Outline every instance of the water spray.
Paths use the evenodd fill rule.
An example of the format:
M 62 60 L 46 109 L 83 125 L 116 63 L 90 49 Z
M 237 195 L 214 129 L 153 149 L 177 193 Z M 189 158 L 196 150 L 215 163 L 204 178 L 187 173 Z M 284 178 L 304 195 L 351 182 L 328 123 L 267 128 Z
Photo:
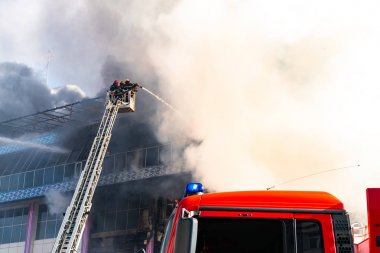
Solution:
M 361 165 L 359 164 L 355 165 L 354 165 L 343 167 L 333 169 L 325 170 L 310 174 L 304 176 L 291 179 L 280 183 L 266 188 L 266 190 L 270 190 L 273 189 L 278 186 L 290 183 L 296 181 L 306 178 L 321 174 L 328 173 L 334 171 L 346 169 L 357 167 L 358 167 Z
M 151 91 L 144 87 L 140 86 L 141 88 L 142 89 L 149 93 L 150 94 L 158 100 L 169 108 L 179 116 L 183 119 L 185 119 L 183 115 L 170 104 L 163 99 L 157 95 L 155 94 Z
M 1 137 L 0 135 L 0 143 L 2 143 L 24 146 L 24 147 L 41 149 L 53 152 L 60 153 L 65 153 L 70 152 L 64 148 L 48 146 L 43 144 L 29 141 L 26 141 L 18 139 L 12 139 L 5 137 Z

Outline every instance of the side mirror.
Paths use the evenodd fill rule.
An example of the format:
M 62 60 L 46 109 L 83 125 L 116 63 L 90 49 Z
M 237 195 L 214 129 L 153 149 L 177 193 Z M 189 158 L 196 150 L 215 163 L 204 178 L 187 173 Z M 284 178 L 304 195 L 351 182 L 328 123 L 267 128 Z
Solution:
M 198 224 L 198 220 L 195 218 L 184 218 L 186 219 L 181 218 L 178 222 L 177 229 L 175 237 L 175 241 L 174 252 L 177 253 L 195 253 L 196 249 L 197 240 Z

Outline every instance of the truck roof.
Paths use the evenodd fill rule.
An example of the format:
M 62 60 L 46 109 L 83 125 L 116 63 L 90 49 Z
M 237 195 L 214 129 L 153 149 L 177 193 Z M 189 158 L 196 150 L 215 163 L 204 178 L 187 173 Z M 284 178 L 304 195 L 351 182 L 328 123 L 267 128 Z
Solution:
M 249 191 L 231 192 L 209 193 L 198 195 L 193 195 L 182 200 L 181 204 L 188 210 L 230 210 L 239 209 L 276 210 L 282 209 L 287 210 L 298 211 L 312 210 L 326 211 L 330 210 L 343 211 L 344 209 L 343 203 L 334 196 L 326 192 L 312 191 L 282 191 L 272 190 L 270 191 Z

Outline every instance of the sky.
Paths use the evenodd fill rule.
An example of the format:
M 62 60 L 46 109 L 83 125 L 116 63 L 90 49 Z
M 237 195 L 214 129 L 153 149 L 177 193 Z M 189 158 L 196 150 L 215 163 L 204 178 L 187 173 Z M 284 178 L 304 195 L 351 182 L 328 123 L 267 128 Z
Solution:
M 71 85 L 72 97 L 95 97 L 115 79 L 129 78 L 140 83 L 170 103 L 180 113 L 175 113 L 163 106 L 149 119 L 159 140 L 163 142 L 193 140 L 185 149 L 186 166 L 210 189 L 219 191 L 230 190 L 263 189 L 275 185 L 274 189 L 330 191 L 342 200 L 355 219 L 365 221 L 365 188 L 378 186 L 380 160 L 378 156 L 380 146 L 379 119 L 380 97 L 378 61 L 380 57 L 380 3 L 371 0 L 357 1 L 243 0 L 239 1 L 225 0 L 169 0 L 92 1 L 86 0 L 50 1 L 2 0 L 0 4 L 0 63 L 16 67 L 25 66 L 30 69 L 36 79 L 50 91 Z M 0 72 L 5 81 L 9 72 Z M 329 172 L 312 175 L 324 171 Z

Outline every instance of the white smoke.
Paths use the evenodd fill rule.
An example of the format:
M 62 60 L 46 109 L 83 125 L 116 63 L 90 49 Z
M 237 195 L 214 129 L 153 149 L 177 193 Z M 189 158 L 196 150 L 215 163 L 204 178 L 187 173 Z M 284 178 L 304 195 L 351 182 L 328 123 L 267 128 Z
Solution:
M 60 87 L 52 89 L 51 90 L 52 97 L 57 101 L 55 102 L 56 106 L 60 106 L 67 105 L 67 104 L 79 101 L 86 97 L 86 95 L 84 91 L 77 85 L 73 84 L 68 84 L 61 87 Z
M 71 200 L 72 196 L 58 191 L 53 189 L 50 189 L 52 190 L 48 190 L 45 194 L 46 202 L 50 214 L 58 214 L 60 215 L 65 213 L 68 206 Z
M 218 190 L 261 189 L 289 180 L 321 171 L 360 164 L 360 169 L 354 167 L 304 178 L 278 187 L 280 189 L 323 190 L 335 194 L 343 200 L 349 211 L 365 214 L 365 188 L 379 186 L 377 179 L 380 162 L 377 155 L 380 141 L 380 120 L 376 116 L 380 104 L 379 100 L 380 90 L 377 84 L 380 80 L 376 68 L 380 53 L 378 45 L 380 41 L 379 16 L 380 3 L 372 1 L 320 1 L 311 3 L 303 1 L 198 1 L 182 0 L 171 11 L 158 17 L 157 36 L 150 45 L 149 51 L 162 88 L 171 103 L 186 116 L 191 125 L 185 124 L 172 114 L 167 114 L 159 130 L 162 138 L 175 137 L 179 132 L 186 133 L 189 137 L 202 140 L 201 145 L 186 149 L 187 160 L 208 187 Z

